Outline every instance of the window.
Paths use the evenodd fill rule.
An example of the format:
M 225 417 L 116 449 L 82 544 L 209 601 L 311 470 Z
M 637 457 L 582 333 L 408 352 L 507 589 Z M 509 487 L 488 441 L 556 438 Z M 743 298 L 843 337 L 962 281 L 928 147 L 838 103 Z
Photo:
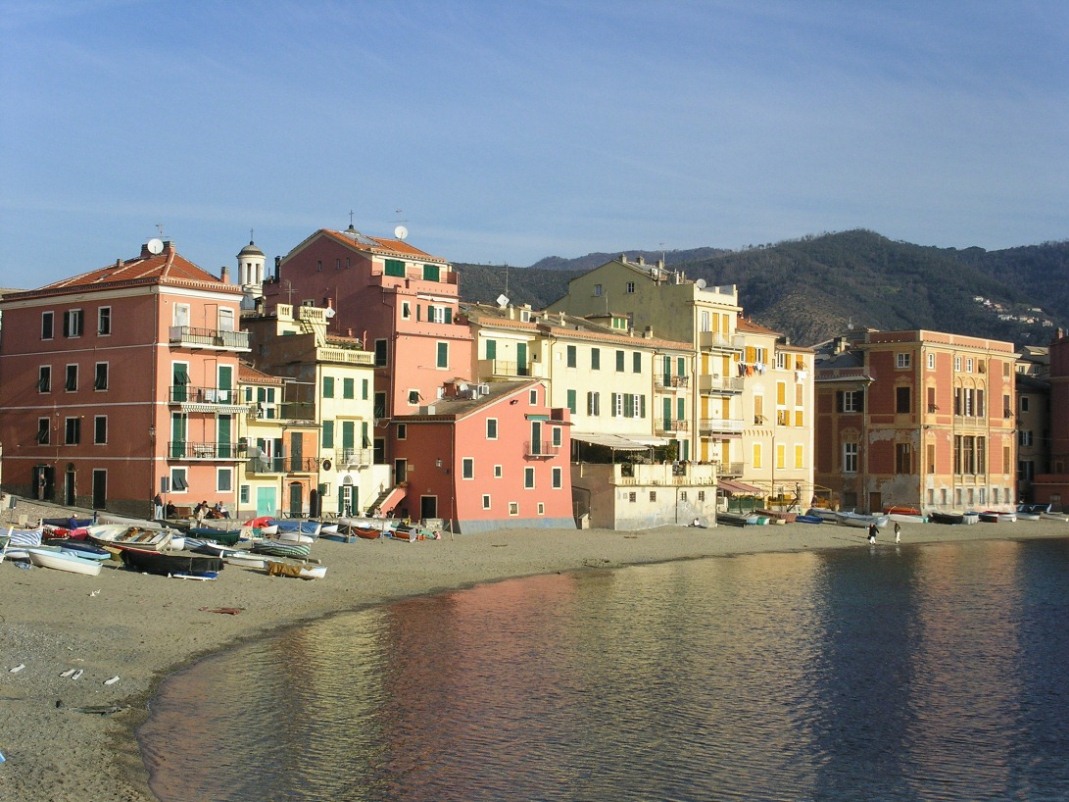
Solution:
M 503 469 L 502 465 L 494 465 L 494 478 L 502 478 L 503 474 Z
M 524 487 L 527 489 L 531 489 L 535 487 L 535 469 L 532 467 L 525 467 L 524 472 Z
M 42 312 L 41 323 L 41 340 L 50 340 L 54 338 L 54 313 L 51 311 Z
M 566 351 L 567 368 L 577 368 L 577 348 L 573 345 L 568 345 Z
M 217 469 L 216 492 L 232 492 L 233 486 L 233 469 L 228 467 Z
M 935 353 L 927 353 L 927 367 L 930 371 L 935 369 Z
M 1028 447 L 1033 445 L 1033 432 L 1030 430 L 1020 430 L 1018 433 L 1020 446 Z
M 857 443 L 843 443 L 843 473 L 857 473 L 858 469 L 858 465 L 859 447 Z
M 862 412 L 864 408 L 864 391 L 858 390 L 853 391 L 841 391 L 836 393 L 836 403 L 838 412 Z
M 897 443 L 895 449 L 895 470 L 896 474 L 903 474 L 907 475 L 912 473 L 912 450 L 910 444 L 906 443 Z
M 63 337 L 80 337 L 83 333 L 83 310 L 78 309 L 69 310 L 64 313 L 64 322 Z
M 76 391 L 78 383 L 78 365 L 66 365 L 66 372 L 65 389 L 68 391 Z
M 95 367 L 94 386 L 94 390 L 108 390 L 108 363 L 104 362 L 105 363 L 96 363 Z
M 482 497 L 482 508 L 486 510 L 491 509 L 491 496 L 488 494 L 484 494 Z
M 48 445 L 50 441 L 50 422 L 49 418 L 39 418 L 36 439 L 37 444 Z
M 246 484 L 242 484 L 239 488 L 239 504 L 243 506 L 250 504 L 251 493 L 250 486 Z
M 80 418 L 73 417 L 65 418 L 65 444 L 70 445 L 77 445 L 80 441 Z
M 323 386 L 322 394 L 324 398 L 334 398 L 334 387 L 335 381 L 333 376 L 323 376 L 322 382 Z
M 474 458 L 467 457 L 462 459 L 462 478 L 469 480 L 474 479 Z
M 343 392 L 342 397 L 345 399 L 355 399 L 355 380 L 351 377 L 345 377 L 343 380 Z
M 603 292 L 603 286 L 600 284 L 595 284 L 593 291 L 594 296 L 598 297 L 602 296 Z
M 172 493 L 185 493 L 188 489 L 187 472 L 187 468 L 171 468 L 171 480 L 170 484 Z
M 403 301 L 402 304 L 402 319 L 409 319 L 411 315 L 411 307 L 409 301 Z
M 97 317 L 97 331 L 98 335 L 106 336 L 111 334 L 111 307 L 99 307 Z
M 385 262 L 385 276 L 404 277 L 406 273 L 404 260 L 386 259 Z
M 625 372 L 625 352 L 622 350 L 617 350 L 615 356 L 616 368 L 616 372 Z
M 385 339 L 376 339 L 374 345 L 375 350 L 374 363 L 375 367 L 385 367 L 387 364 L 388 350 L 388 341 Z
M 335 420 L 325 420 L 322 422 L 321 441 L 322 439 L 321 446 L 324 449 L 330 449 L 334 448 L 334 432 Z
M 497 419 L 491 418 L 486 419 L 486 439 L 491 440 L 496 440 L 498 436 L 498 423 Z
M 954 364 L 954 372 L 960 372 L 962 368 L 962 358 L 959 356 L 955 356 L 953 364 Z
M 554 447 L 560 447 L 562 444 L 562 427 L 556 426 L 551 428 L 551 442 Z
M 544 502 L 537 502 L 537 514 L 541 516 L 545 514 L 545 506 Z
M 973 373 L 974 362 L 973 358 L 966 358 L 966 373 Z
M 94 444 L 107 444 L 108 422 L 107 416 L 99 415 L 94 417 Z
M 1019 408 L 1022 413 L 1029 411 L 1029 396 L 1021 396 L 1019 400 Z
M 438 342 L 437 346 L 436 367 L 441 369 L 448 368 L 449 364 L 449 359 L 448 342 Z
M 567 401 L 566 402 L 567 407 L 572 415 L 577 414 L 577 391 L 573 389 L 568 389 L 566 392 Z
M 635 282 L 631 281 L 626 283 L 626 294 L 634 294 L 636 286 Z
M 235 316 L 233 308 L 221 308 L 218 310 L 217 321 L 219 331 L 231 332 L 235 330 Z
M 591 348 L 591 370 L 600 370 L 600 348 Z
M 896 368 L 902 369 L 911 367 L 911 353 L 896 353 Z
M 752 467 L 759 470 L 762 466 L 762 452 L 760 443 L 754 443 L 752 451 Z
M 657 500 L 657 491 L 651 490 L 649 493 L 649 501 L 654 504 Z
M 632 373 L 641 373 L 642 367 L 642 356 L 640 352 L 634 352 L 632 360 Z
M 896 399 L 896 413 L 909 413 L 911 410 L 911 388 L 907 386 L 897 387 L 895 395 Z
M 559 466 L 552 469 L 552 487 L 555 489 L 562 489 L 562 470 Z
M 587 414 L 591 416 L 600 416 L 600 393 L 596 392 L 587 392 Z
M 1003 400 L 1003 417 L 1007 419 L 1013 417 L 1012 411 L 1012 407 L 1010 399 L 1010 395 L 1004 393 Z
M 42 393 L 47 393 L 51 391 L 51 366 L 42 366 L 39 368 L 38 391 Z
M 368 400 L 369 396 L 369 383 L 368 379 L 364 378 L 361 381 L 361 400 Z
M 794 468 L 804 468 L 804 446 L 796 443 L 794 450 Z

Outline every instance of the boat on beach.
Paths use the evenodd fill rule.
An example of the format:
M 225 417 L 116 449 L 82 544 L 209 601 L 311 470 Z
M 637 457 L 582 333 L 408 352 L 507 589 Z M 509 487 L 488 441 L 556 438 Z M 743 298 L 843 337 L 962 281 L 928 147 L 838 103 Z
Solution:
M 1017 521 L 1017 515 L 1015 511 L 986 510 L 978 513 L 979 520 L 983 522 L 994 523 L 1009 523 Z
M 365 517 L 347 517 L 339 519 L 337 532 L 342 535 L 353 535 L 365 539 L 379 539 L 383 534 L 395 528 L 398 523 L 397 519 Z
M 173 547 L 174 536 L 171 530 L 161 529 L 146 529 L 136 526 L 131 526 L 124 524 L 104 524 L 87 527 L 89 540 L 106 547 L 132 547 L 144 550 L 160 551 Z
M 884 509 L 884 512 L 892 522 L 906 523 L 925 523 L 928 519 L 919 508 L 906 506 L 889 506 Z
M 32 564 L 38 566 L 80 575 L 95 576 L 99 575 L 102 569 L 102 564 L 101 560 L 88 559 L 74 555 L 74 553 L 44 548 L 31 547 L 27 549 L 29 559 Z
M 805 514 L 805 515 L 813 517 L 820 517 L 823 521 L 833 523 L 838 523 L 838 515 L 836 511 L 828 508 L 820 507 L 810 507 Z
M 972 511 L 958 512 L 960 511 L 931 511 L 928 516 L 929 522 L 941 524 L 960 525 L 968 525 L 978 523 L 980 519 L 979 513 Z
M 874 524 L 879 528 L 886 526 L 889 521 L 889 516 L 882 514 L 865 514 L 852 511 L 839 511 L 837 514 L 838 522 L 843 525 L 861 528 L 867 528 Z
M 255 554 L 264 554 L 279 557 L 301 558 L 308 557 L 311 551 L 310 544 L 306 543 L 289 542 L 271 539 L 264 539 L 253 543 L 250 550 Z
M 326 566 L 300 562 L 291 563 L 283 561 L 273 560 L 267 562 L 267 573 L 271 576 L 289 576 L 308 580 L 324 578 L 326 574 Z
M 129 569 L 147 573 L 166 576 L 179 575 L 200 576 L 210 574 L 216 574 L 223 569 L 224 563 L 221 557 L 195 553 L 191 551 L 154 551 L 128 547 L 121 550 L 121 558 L 125 566 Z

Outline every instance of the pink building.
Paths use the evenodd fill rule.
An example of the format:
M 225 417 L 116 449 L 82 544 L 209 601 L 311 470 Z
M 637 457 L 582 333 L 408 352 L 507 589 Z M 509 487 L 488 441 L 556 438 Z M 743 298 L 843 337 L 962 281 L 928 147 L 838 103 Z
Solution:
M 397 482 L 406 490 L 395 514 L 427 521 L 439 520 L 457 534 L 520 527 L 574 528 L 569 462 L 570 446 L 570 417 L 567 409 L 548 407 L 546 384 L 541 381 L 513 381 L 479 386 L 456 380 L 445 385 L 443 396 L 414 415 L 397 418 Z
M 4 488 L 15 494 L 131 515 L 151 513 L 150 499 L 159 492 L 180 508 L 205 500 L 235 506 L 238 468 L 245 456 L 238 444 L 237 422 L 247 409 L 236 395 L 239 354 L 249 352 L 247 334 L 236 330 L 242 291 L 211 275 L 178 254 L 173 243 L 150 240 L 138 256 L 33 290 L 6 294 L 2 302 L 3 336 L 0 346 L 0 441 L 4 446 Z

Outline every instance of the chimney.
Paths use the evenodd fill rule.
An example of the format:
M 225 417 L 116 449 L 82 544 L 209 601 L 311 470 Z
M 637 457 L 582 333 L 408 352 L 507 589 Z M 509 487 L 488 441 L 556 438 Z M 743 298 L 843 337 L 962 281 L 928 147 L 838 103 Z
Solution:
M 639 254 L 637 257 L 636 261 L 639 266 L 644 266 L 645 263 L 643 255 Z
M 653 330 L 652 326 L 645 326 L 643 333 L 643 337 L 647 339 L 653 339 Z
M 221 281 L 225 284 L 230 284 L 229 267 L 225 265 L 220 268 L 220 277 Z

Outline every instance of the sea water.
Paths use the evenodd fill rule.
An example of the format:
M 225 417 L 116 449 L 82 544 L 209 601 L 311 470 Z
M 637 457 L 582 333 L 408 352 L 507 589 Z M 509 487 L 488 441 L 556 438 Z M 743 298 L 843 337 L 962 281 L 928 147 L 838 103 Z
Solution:
M 982 542 L 749 555 L 508 581 L 337 616 L 263 639 L 201 662 L 164 682 L 139 733 L 154 792 L 165 802 L 196 800 L 592 800 L 1069 800 L 1069 539 L 1016 542 Z

